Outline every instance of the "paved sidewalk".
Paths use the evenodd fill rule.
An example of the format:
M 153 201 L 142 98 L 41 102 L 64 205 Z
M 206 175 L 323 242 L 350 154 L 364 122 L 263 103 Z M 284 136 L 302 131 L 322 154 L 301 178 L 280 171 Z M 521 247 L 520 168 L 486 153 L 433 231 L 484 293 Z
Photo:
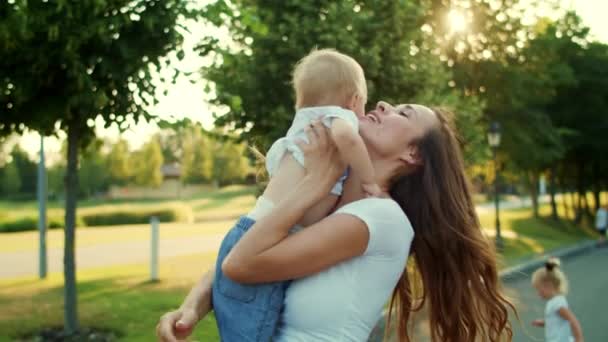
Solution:
M 144 263 L 149 261 L 150 249 L 150 240 L 135 239 L 131 241 L 103 243 L 79 247 L 77 239 L 76 261 L 78 270 L 95 267 Z M 206 235 L 203 228 L 200 236 L 186 236 L 178 238 L 163 238 L 163 224 L 161 224 L 160 247 L 159 259 L 183 255 L 216 251 L 219 247 L 223 234 Z M 0 279 L 38 274 L 38 253 L 37 249 L 22 251 L 0 252 Z M 48 272 L 63 272 L 63 248 L 48 248 Z M 527 207 L 531 206 L 529 198 L 516 201 L 507 201 L 501 202 L 501 208 L 512 209 Z M 495 209 L 492 202 L 476 206 L 479 213 Z M 210 221 L 216 222 L 227 221 L 227 230 L 233 217 L 218 217 Z M 490 235 L 494 232 L 490 229 L 485 232 Z M 542 198 L 541 202 L 547 201 L 549 198 Z M 504 234 L 514 234 L 505 230 Z M 124 227 L 125 231 L 132 227 Z M 37 240 L 37 236 L 31 237 Z
M 81 247 L 77 247 L 76 254 L 77 269 L 81 270 L 87 268 L 120 265 L 136 264 L 150 262 L 150 240 L 139 240 L 136 241 L 105 243 Z M 183 255 L 211 252 L 217 251 L 224 235 L 225 234 L 201 234 L 201 236 L 192 236 L 180 238 L 160 239 L 159 244 L 159 259 Z M 0 279 L 38 274 L 38 250 L 29 250 L 28 251 L 8 252 L 0 253 Z M 63 272 L 63 248 L 53 248 L 48 250 L 48 272 Z
M 571 294 L 568 296 L 569 304 L 574 311 L 581 323 L 586 341 L 608 341 L 608 330 L 604 329 L 606 321 L 603 312 L 608 306 L 608 298 L 605 294 L 608 287 L 608 272 L 602 271 L 608 267 L 608 247 L 602 248 L 595 248 L 595 241 L 585 241 L 568 247 L 559 249 L 531 259 L 518 265 L 502 270 L 500 274 L 503 281 L 508 295 L 513 299 L 521 319 L 521 323 L 514 317 L 510 317 L 514 332 L 513 342 L 527 341 L 534 342 L 543 340 L 544 331 L 530 326 L 531 319 L 542 318 L 544 304 L 530 284 L 530 277 L 532 272 L 543 264 L 548 255 L 559 257 L 562 262 L 562 267 L 570 281 Z M 430 341 L 427 318 L 423 316 L 416 317 L 415 332 L 413 340 L 425 342 Z M 370 336 L 369 342 L 382 342 L 384 321 L 381 320 Z M 394 342 L 393 338 L 387 341 Z

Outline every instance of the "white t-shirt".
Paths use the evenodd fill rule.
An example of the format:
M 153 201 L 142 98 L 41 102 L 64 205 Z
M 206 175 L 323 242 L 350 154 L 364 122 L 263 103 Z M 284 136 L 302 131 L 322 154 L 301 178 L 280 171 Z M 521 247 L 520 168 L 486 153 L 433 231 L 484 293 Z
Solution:
M 304 155 L 296 142 L 300 141 L 309 142 L 304 129 L 314 120 L 322 119 L 324 126 L 331 127 L 332 122 L 336 117 L 345 120 L 352 128 L 354 132 L 358 132 L 359 121 L 355 113 L 337 106 L 320 106 L 318 107 L 308 107 L 299 109 L 295 115 L 292 124 L 285 136 L 274 142 L 266 154 L 266 169 L 271 177 L 276 171 L 285 153 L 290 152 L 298 163 L 303 166 L 305 165 Z M 341 196 L 343 179 L 341 179 L 334 187 L 330 193 Z
M 391 199 L 381 198 L 367 198 L 346 205 L 336 211 L 333 215 L 346 214 L 355 216 L 365 223 L 369 231 L 368 245 L 363 255 L 348 260 L 316 274 L 293 281 L 287 290 L 280 326 L 274 341 L 283 342 L 325 341 L 329 342 L 352 341 L 359 342 L 367 340 L 373 328 L 381 316 L 384 307 L 405 268 L 414 234 L 411 224 L 397 203 Z
M 561 317 L 558 311 L 563 307 L 568 308 L 568 304 L 564 295 L 556 295 L 547 301 L 545 309 L 545 332 L 546 342 L 570 342 L 574 341 L 569 322 Z

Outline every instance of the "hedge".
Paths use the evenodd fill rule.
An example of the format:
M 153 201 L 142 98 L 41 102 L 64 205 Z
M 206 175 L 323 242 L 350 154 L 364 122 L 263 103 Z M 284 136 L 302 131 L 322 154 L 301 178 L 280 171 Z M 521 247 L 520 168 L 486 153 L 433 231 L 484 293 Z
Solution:
M 5 232 L 18 232 L 23 231 L 38 230 L 38 217 L 36 216 L 34 217 L 22 217 L 9 221 L 0 222 L 0 233 Z M 51 229 L 64 228 L 64 219 L 57 217 L 49 217 L 48 220 L 48 228 Z M 82 222 L 80 221 L 78 224 Z
M 188 217 L 187 213 L 184 208 L 169 208 L 131 209 L 117 208 L 108 210 L 100 210 L 96 212 L 89 211 L 79 215 L 77 219 L 77 226 L 105 226 L 149 223 L 152 216 L 157 216 L 161 222 L 187 221 Z M 0 221 L 0 233 L 9 232 L 16 232 L 36 230 L 38 226 L 38 216 L 26 216 L 12 219 L 4 218 Z M 63 217 L 49 217 L 48 222 L 49 229 L 64 228 L 64 221 Z
M 183 217 L 177 209 L 157 209 L 155 210 L 147 210 L 131 211 L 119 210 L 111 212 L 92 213 L 83 215 L 81 215 L 82 220 L 86 226 L 105 226 L 131 224 L 142 224 L 149 223 L 152 216 L 158 217 L 161 222 L 172 222 L 181 220 Z

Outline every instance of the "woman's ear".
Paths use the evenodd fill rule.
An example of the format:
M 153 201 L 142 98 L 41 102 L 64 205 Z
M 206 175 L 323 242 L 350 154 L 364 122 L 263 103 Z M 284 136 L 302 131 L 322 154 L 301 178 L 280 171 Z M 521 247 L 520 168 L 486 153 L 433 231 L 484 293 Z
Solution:
M 423 161 L 421 156 L 419 150 L 418 146 L 411 144 L 402 154 L 400 157 L 401 160 L 410 165 L 413 165 L 418 166 L 423 164 Z

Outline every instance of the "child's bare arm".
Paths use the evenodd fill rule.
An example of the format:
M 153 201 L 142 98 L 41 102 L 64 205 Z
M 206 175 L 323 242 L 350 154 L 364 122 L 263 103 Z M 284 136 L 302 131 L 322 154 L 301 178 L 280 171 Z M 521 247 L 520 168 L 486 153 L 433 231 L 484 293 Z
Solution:
M 376 182 L 373 166 L 369 157 L 367 150 L 363 141 L 359 134 L 347 123 L 347 121 L 336 117 L 332 122 L 331 131 L 331 135 L 339 151 L 342 158 L 361 179 L 364 185 L 375 184 Z
M 537 319 L 533 321 L 532 320 L 532 325 L 538 327 L 544 327 L 545 323 L 546 322 L 542 319 Z
M 569 322 L 573 334 L 576 342 L 582 342 L 584 341 L 582 331 L 580 324 L 572 311 L 565 307 L 561 307 L 558 312 L 561 317 Z

